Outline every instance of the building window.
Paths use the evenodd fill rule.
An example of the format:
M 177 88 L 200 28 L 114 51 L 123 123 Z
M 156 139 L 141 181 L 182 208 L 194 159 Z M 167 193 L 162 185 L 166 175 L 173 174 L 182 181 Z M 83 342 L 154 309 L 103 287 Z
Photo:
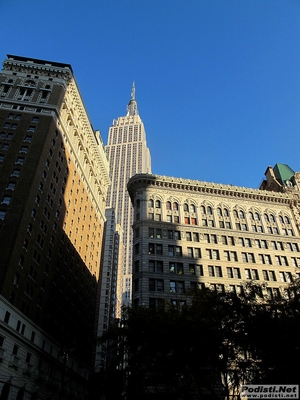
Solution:
M 188 241 L 192 241 L 192 236 L 191 232 L 186 232 L 186 240 Z
M 208 266 L 208 272 L 210 277 L 214 277 L 215 275 L 214 271 L 214 267 L 212 266 Z
M 182 255 L 182 247 L 180 246 L 175 246 L 175 252 L 176 256 L 177 256 L 181 257 Z
M 227 274 L 228 278 L 232 278 L 241 279 L 241 276 L 240 269 L 236 267 L 232 268 L 233 267 L 227 267 Z
M 4 196 L 3 201 L 2 199 L 2 204 L 9 205 L 11 201 L 11 196 Z
M 174 235 L 175 240 L 181 240 L 181 235 L 180 231 L 176 231 L 175 230 Z
M 149 226 L 148 231 L 148 235 L 150 238 L 154 238 L 154 228 L 150 228 Z
M 178 263 L 170 262 L 169 265 L 169 272 L 171 273 L 178 274 L 182 275 L 183 273 L 183 265 L 182 263 Z
M 163 273 L 163 261 L 161 261 L 149 260 L 149 272 Z
M 183 294 L 184 292 L 184 282 L 182 281 L 170 281 L 170 292 L 173 293 Z
M 189 264 L 189 274 L 192 275 L 196 275 L 196 265 L 192 264 Z
M 18 157 L 16 163 L 16 164 L 23 165 L 24 163 L 24 157 Z
M 188 257 L 194 258 L 193 257 L 193 248 L 189 247 L 187 249 Z
M 195 232 L 193 232 L 193 241 L 198 242 L 199 242 L 199 233 Z

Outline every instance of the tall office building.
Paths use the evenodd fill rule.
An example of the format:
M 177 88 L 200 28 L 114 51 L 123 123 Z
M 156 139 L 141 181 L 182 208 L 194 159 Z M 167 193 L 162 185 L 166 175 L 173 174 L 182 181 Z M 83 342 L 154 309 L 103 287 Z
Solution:
M 101 261 L 101 270 L 99 282 L 99 292 L 97 306 L 96 333 L 96 337 L 100 338 L 107 329 L 110 324 L 114 322 L 115 318 L 121 315 L 121 293 L 118 292 L 121 290 L 121 277 L 119 272 L 122 268 L 122 264 L 124 249 L 122 238 L 122 231 L 120 225 L 116 224 L 116 217 L 114 209 L 106 208 L 106 222 L 105 224 L 103 245 Z M 103 345 L 98 343 L 96 347 L 95 362 L 95 372 L 98 372 L 101 368 L 106 366 L 107 357 L 106 348 L 106 344 Z
M 99 132 L 93 130 L 70 65 L 61 63 L 8 55 L 0 75 L 0 244 L 1 251 L 0 266 L 0 356 L 1 360 L 0 387 L 1 398 L 35 398 L 46 399 L 51 393 L 51 398 L 61 398 L 66 395 L 73 399 L 85 399 L 87 395 L 88 375 L 92 360 L 92 345 L 97 286 L 99 275 L 102 240 L 105 218 L 105 207 L 109 176 L 108 163 L 104 147 Z
M 137 102 L 135 98 L 135 87 L 133 84 L 130 100 L 127 107 L 127 114 L 113 121 L 113 125 L 109 128 L 108 143 L 106 148 L 109 162 L 111 185 L 108 191 L 107 202 L 107 206 L 115 209 L 116 221 L 122 227 L 124 244 L 124 259 L 121 273 L 122 275 L 122 304 L 129 304 L 131 299 L 132 254 L 132 232 L 133 210 L 127 190 L 127 183 L 132 176 L 137 173 L 151 173 L 151 162 L 150 153 L 146 141 L 146 134 L 144 125 L 138 113 Z
M 192 289 L 207 287 L 219 291 L 230 290 L 238 293 L 242 291 L 247 281 L 255 280 L 265 285 L 264 294 L 271 297 L 287 296 L 287 284 L 296 278 L 300 278 L 300 205 L 299 200 L 300 174 L 293 171 L 287 165 L 277 164 L 274 168 L 268 167 L 265 180 L 259 189 L 255 189 L 147 174 L 138 174 L 131 178 L 127 185 L 134 208 L 133 304 L 149 307 L 163 307 L 171 303 L 179 306 L 187 301 L 187 295 Z

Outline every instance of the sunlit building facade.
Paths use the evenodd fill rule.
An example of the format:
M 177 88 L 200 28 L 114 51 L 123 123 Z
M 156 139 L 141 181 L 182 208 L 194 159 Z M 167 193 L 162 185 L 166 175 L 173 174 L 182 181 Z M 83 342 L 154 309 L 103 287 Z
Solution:
M 122 304 L 129 304 L 131 300 L 132 268 L 132 232 L 133 210 L 127 190 L 127 183 L 132 176 L 137 173 L 151 173 L 151 162 L 150 153 L 147 145 L 145 128 L 138 112 L 137 102 L 135 98 L 135 88 L 133 85 L 131 94 L 131 98 L 127 107 L 127 114 L 113 121 L 113 125 L 109 128 L 108 142 L 106 149 L 109 162 L 111 185 L 108 191 L 107 204 L 108 208 L 114 208 L 117 222 L 122 227 L 124 247 L 124 255 L 122 269 L 120 270 L 121 280 Z
M 89 369 L 92 364 L 92 350 L 96 297 L 100 268 L 101 250 L 105 217 L 105 206 L 109 177 L 108 162 L 100 134 L 92 128 L 71 67 L 67 64 L 8 55 L 0 75 L 0 244 L 1 248 L 0 273 L 0 354 L 2 358 L 0 378 L 0 391 L 10 391 L 11 398 L 16 398 L 17 392 L 21 396 L 46 399 L 50 392 L 53 399 L 67 395 L 74 399 L 86 399 Z
M 260 189 L 255 189 L 147 174 L 138 174 L 131 178 L 127 185 L 134 208 L 133 235 L 133 304 L 149 307 L 164 307 L 169 304 L 182 305 L 186 303 L 188 294 L 195 289 L 207 287 L 219 291 L 229 290 L 238 293 L 242 292 L 247 282 L 254 281 L 264 285 L 263 294 L 270 297 L 289 296 L 286 288 L 288 283 L 300 276 L 300 237 L 299 233 L 300 221 L 300 186 L 299 173 L 295 173 L 287 166 L 278 163 L 274 168 L 269 167 L 266 172 L 266 179 Z M 272 187 L 272 191 L 264 189 Z

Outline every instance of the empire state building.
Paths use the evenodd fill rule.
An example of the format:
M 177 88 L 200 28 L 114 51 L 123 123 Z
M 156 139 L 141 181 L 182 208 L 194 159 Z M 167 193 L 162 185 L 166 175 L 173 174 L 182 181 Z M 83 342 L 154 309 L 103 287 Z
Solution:
M 127 189 L 127 183 L 132 176 L 138 173 L 151 173 L 151 159 L 149 150 L 146 141 L 146 134 L 143 122 L 139 115 L 138 111 L 137 102 L 135 98 L 135 87 L 133 83 L 131 94 L 131 98 L 127 107 L 127 114 L 115 120 L 109 130 L 108 143 L 106 147 L 109 163 L 111 186 L 108 190 L 107 201 L 107 207 L 115 208 L 116 222 L 121 225 L 123 232 L 124 251 L 122 277 L 122 304 L 129 305 L 131 298 L 132 260 L 132 250 L 133 236 L 131 227 L 133 222 L 133 210 Z

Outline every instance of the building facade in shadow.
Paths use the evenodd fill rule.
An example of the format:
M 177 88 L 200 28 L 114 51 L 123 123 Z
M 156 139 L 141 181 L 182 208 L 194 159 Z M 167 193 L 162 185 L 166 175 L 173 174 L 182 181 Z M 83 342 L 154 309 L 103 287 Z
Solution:
M 0 75 L 0 243 L 1 249 L 0 272 L 0 354 L 1 358 L 0 389 L 13 395 L 22 389 L 28 398 L 61 398 L 84 399 L 87 391 L 88 374 L 92 361 L 93 329 L 97 287 L 99 277 L 102 241 L 105 218 L 105 203 L 109 182 L 108 163 L 100 133 L 94 130 L 89 119 L 70 65 L 61 63 L 8 55 Z

